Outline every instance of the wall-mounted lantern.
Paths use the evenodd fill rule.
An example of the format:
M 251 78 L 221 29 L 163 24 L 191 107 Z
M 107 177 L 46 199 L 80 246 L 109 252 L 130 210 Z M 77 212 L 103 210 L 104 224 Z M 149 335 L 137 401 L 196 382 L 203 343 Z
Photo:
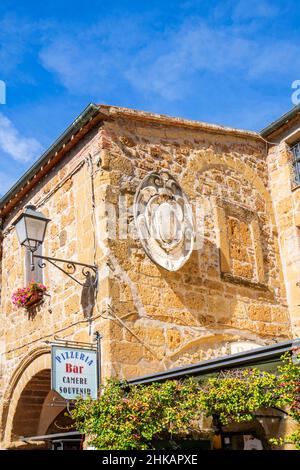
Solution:
M 20 244 L 23 245 L 33 253 L 37 250 L 38 246 L 42 244 L 44 240 L 47 226 L 51 219 L 46 218 L 41 212 L 36 211 L 36 207 L 32 205 L 28 205 L 25 210 L 17 219 L 14 223 L 19 241 Z
M 45 217 L 42 213 L 37 211 L 35 205 L 27 205 L 24 212 L 17 218 L 14 224 L 20 244 L 26 247 L 31 253 L 31 270 L 34 271 L 34 258 L 39 259 L 39 266 L 44 269 L 47 261 L 71 278 L 76 282 L 84 287 L 96 287 L 97 283 L 97 266 L 78 262 L 71 260 L 67 260 L 44 256 L 34 254 L 40 245 L 42 245 L 45 237 L 47 226 L 51 219 Z M 82 273 L 85 277 L 85 282 L 80 281 L 73 276 L 78 266 L 82 267 Z M 67 265 L 67 270 L 64 269 L 56 263 L 63 265 Z

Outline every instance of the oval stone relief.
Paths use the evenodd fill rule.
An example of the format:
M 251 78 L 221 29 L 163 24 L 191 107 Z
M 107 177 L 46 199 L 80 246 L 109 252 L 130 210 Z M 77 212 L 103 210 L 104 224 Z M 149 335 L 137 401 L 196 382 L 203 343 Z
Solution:
M 167 171 L 162 171 L 158 173 L 154 172 L 149 174 L 144 178 L 137 191 L 135 196 L 134 207 L 134 215 L 138 236 L 145 251 L 152 261 L 170 271 L 177 271 L 187 261 L 190 256 L 193 249 L 194 241 L 194 228 L 192 211 L 186 195 L 185 195 L 177 181 Z

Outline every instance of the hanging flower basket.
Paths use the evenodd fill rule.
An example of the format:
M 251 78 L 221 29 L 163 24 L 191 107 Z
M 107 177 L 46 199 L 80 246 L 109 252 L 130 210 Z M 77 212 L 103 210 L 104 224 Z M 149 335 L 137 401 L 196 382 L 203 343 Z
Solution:
M 30 308 L 38 303 L 42 300 L 44 295 L 48 288 L 43 284 L 33 281 L 26 287 L 17 289 L 12 296 L 12 301 L 14 305 L 18 308 L 26 308 L 26 309 Z
M 39 302 L 43 299 L 44 293 L 41 291 L 35 291 L 37 292 L 33 292 L 30 298 L 26 301 L 25 306 L 27 308 L 28 308 L 34 305 Z

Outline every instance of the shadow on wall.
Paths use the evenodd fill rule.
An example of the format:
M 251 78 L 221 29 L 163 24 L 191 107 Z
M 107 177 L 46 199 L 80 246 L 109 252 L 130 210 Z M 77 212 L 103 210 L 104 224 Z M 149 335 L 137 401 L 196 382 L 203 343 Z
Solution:
M 88 319 L 92 317 L 94 311 L 95 303 L 97 288 L 95 285 L 96 277 L 89 272 L 87 272 L 86 277 L 86 278 L 81 294 L 81 303 L 82 309 L 84 316 L 84 318 Z

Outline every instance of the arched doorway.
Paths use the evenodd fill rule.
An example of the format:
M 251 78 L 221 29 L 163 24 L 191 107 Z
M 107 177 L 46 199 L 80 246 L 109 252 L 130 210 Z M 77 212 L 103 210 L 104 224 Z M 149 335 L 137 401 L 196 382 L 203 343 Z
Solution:
M 20 396 L 13 419 L 12 432 L 12 440 L 19 440 L 20 436 L 32 436 L 37 434 L 42 410 L 45 399 L 51 388 L 51 378 L 49 369 L 44 369 L 31 378 L 24 388 Z
M 238 422 L 240 423 L 234 422 L 225 426 L 218 426 L 219 430 L 218 434 L 220 437 L 221 448 L 231 450 L 244 450 L 246 443 L 251 436 L 259 440 L 264 450 L 268 450 L 272 448 L 269 441 L 270 438 L 283 436 L 285 433 L 285 428 L 286 424 L 285 417 L 286 416 L 282 410 L 270 408 L 262 408 L 255 413 L 255 418 L 250 421 Z
M 51 391 L 51 366 L 50 353 L 49 349 L 41 349 L 35 351 L 21 363 L 12 378 L 9 386 L 5 393 L 6 401 L 5 399 L 6 406 L 3 411 L 1 422 L 4 430 L 3 443 L 3 447 L 7 449 L 18 448 L 26 449 L 39 448 L 50 448 L 45 439 L 37 440 L 36 436 L 47 435 L 55 430 L 56 433 L 64 433 L 70 431 L 72 428 L 70 420 L 64 416 L 66 409 L 65 404 L 56 392 Z
M 270 449 L 270 446 L 264 428 L 257 418 L 253 420 L 239 423 L 233 423 L 222 427 L 221 435 L 222 441 L 222 448 L 230 450 L 244 450 L 247 440 L 252 436 L 256 438 L 261 442 L 263 449 Z
M 50 369 L 44 369 L 33 376 L 28 382 L 22 391 L 19 398 L 16 408 L 12 423 L 11 438 L 12 442 L 16 442 L 25 441 L 23 449 L 42 448 L 48 449 L 51 448 L 51 440 L 46 439 L 44 435 L 53 435 L 67 433 L 74 430 L 71 419 L 67 413 L 67 409 L 63 401 L 56 392 L 51 391 L 51 373 Z M 38 439 L 40 435 L 42 439 Z

